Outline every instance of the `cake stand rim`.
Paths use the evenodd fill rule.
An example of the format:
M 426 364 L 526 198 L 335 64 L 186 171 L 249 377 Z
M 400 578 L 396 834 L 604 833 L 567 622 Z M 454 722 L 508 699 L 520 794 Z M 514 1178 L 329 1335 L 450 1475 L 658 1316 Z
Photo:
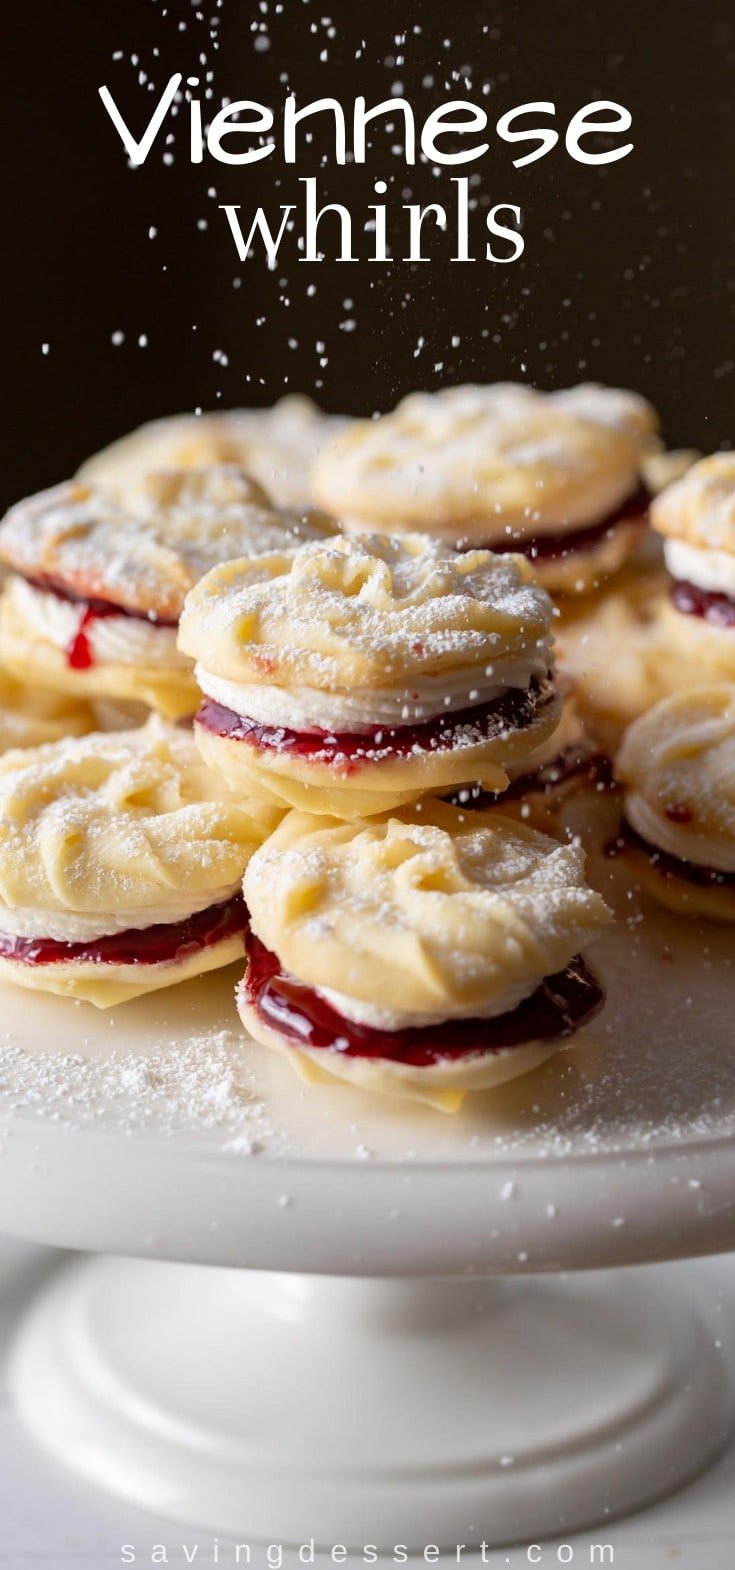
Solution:
M 260 1154 L 240 1155 L 158 1135 L 149 1138 L 93 1128 L 74 1129 L 25 1117 L 9 1121 L 0 1164 L 0 1225 L 8 1233 L 61 1247 L 243 1268 L 351 1275 L 509 1274 L 608 1267 L 721 1252 L 735 1248 L 735 1141 L 724 1134 L 624 1152 L 591 1152 L 543 1157 L 506 1152 L 491 1161 L 367 1160 Z

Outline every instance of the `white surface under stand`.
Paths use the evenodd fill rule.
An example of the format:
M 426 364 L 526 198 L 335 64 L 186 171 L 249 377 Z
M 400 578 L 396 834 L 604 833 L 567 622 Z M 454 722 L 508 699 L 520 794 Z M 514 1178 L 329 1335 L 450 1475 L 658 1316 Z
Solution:
M 636 911 L 624 889 L 618 892 L 631 925 L 612 934 L 600 959 L 610 988 L 607 1013 L 584 1042 L 488 1102 L 476 1097 L 456 1119 L 355 1096 L 345 1088 L 304 1091 L 282 1061 L 230 1035 L 231 975 L 105 1016 L 3 991 L 0 1007 L 13 1028 L 0 1060 L 0 1230 L 68 1247 L 141 1257 L 76 1263 L 45 1288 L 18 1334 L 11 1384 L 21 1413 L 39 1440 L 89 1480 L 159 1514 L 249 1539 L 413 1546 L 527 1541 L 606 1521 L 676 1488 L 722 1449 L 734 1421 L 720 1328 L 708 1322 L 707 1307 L 673 1295 L 641 1270 L 558 1275 L 735 1248 L 735 1058 L 731 1036 L 730 934 Z

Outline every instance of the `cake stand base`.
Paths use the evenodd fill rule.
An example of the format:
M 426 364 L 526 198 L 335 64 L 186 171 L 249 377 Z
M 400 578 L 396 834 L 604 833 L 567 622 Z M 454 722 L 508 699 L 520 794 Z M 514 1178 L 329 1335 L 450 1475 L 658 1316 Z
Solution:
M 12 1384 L 19 1411 L 39 1441 L 67 1465 L 102 1488 L 159 1514 L 234 1537 L 280 1543 L 385 1547 L 523 1542 L 605 1522 L 676 1488 L 713 1458 L 726 1440 L 732 1411 L 725 1370 L 710 1333 L 692 1309 L 639 1270 L 550 1280 L 372 1281 L 269 1274 L 104 1258 L 67 1267 L 45 1288 L 21 1329 L 12 1357 Z

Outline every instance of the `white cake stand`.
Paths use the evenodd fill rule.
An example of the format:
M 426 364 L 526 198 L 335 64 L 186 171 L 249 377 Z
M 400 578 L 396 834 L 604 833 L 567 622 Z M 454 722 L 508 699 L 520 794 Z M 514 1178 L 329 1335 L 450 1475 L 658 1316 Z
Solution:
M 46 1287 L 19 1334 L 11 1372 L 18 1408 L 38 1439 L 83 1476 L 138 1504 L 222 1533 L 279 1541 L 381 1546 L 526 1541 L 607 1520 L 675 1488 L 714 1457 L 732 1427 L 732 1402 L 717 1334 L 706 1314 L 628 1266 L 735 1248 L 735 1045 L 732 1025 L 731 928 L 698 929 L 649 908 L 641 913 L 622 884 L 615 892 L 624 920 L 596 957 L 610 987 L 606 1013 L 579 1044 L 491 1099 L 475 1097 L 456 1118 L 356 1095 L 346 1088 L 304 1090 L 285 1062 L 244 1040 L 232 1013 L 232 973 L 130 1005 L 113 1016 L 8 989 L 0 995 L 7 1036 L 0 1058 L 0 1229 L 64 1247 L 115 1256 L 69 1266 Z

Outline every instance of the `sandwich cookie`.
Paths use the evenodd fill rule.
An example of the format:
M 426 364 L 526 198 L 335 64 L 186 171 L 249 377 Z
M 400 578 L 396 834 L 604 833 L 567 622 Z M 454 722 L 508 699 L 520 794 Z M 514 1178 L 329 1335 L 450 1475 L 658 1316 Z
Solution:
M 349 818 L 366 816 L 476 780 L 495 791 L 506 788 L 509 767 L 528 757 L 556 727 L 561 707 L 552 676 L 551 603 L 524 560 L 477 550 L 461 554 L 424 535 L 340 537 L 215 568 L 188 596 L 181 622 L 178 646 L 195 664 L 204 699 L 195 720 L 195 735 L 205 760 L 236 788 L 286 806 Z
M 311 516 L 275 509 L 258 483 L 236 466 L 220 466 L 196 471 L 174 470 L 149 474 L 123 504 L 107 490 L 73 482 L 45 491 L 13 507 L 0 526 L 0 559 L 11 571 L 0 607 L 0 657 L 15 676 L 62 693 L 143 704 L 174 720 L 194 712 L 198 695 L 191 662 L 177 647 L 177 628 L 186 593 L 216 562 L 323 535 L 328 527 Z
M 735 921 L 735 684 L 713 683 L 662 700 L 628 730 L 616 763 L 616 773 L 624 789 L 624 816 L 619 836 L 610 849 L 629 862 L 642 886 L 662 904 L 682 914 Z
M 651 514 L 653 526 L 662 537 L 666 565 L 671 576 L 670 599 L 666 617 L 666 631 L 673 657 L 694 671 L 696 680 L 735 680 L 735 452 L 722 452 L 701 460 L 656 499 Z
M 620 568 L 644 537 L 649 497 L 640 475 L 644 457 L 659 448 L 656 414 L 649 404 L 633 393 L 588 384 L 548 394 L 521 385 L 503 383 L 487 386 L 464 386 L 411 395 L 380 420 L 356 422 L 317 459 L 313 480 L 315 500 L 351 531 L 386 529 L 395 532 L 422 530 L 460 548 L 478 547 L 523 553 L 536 567 L 540 582 L 553 593 L 587 592 Z
M 241 891 L 241 878 L 250 856 L 278 820 L 278 814 L 236 802 L 202 764 L 190 733 L 153 717 L 140 730 L 91 735 L 25 751 L 11 751 L 0 758 L 0 976 L 24 987 L 80 999 L 105 1008 L 231 963 L 243 954 L 247 918 Z
M 352 825 L 292 812 L 250 862 L 243 883 L 251 921 L 246 975 L 236 995 L 245 1029 L 260 1043 L 283 1053 L 305 1080 L 320 1083 L 344 1080 L 362 1089 L 420 1100 L 449 1113 L 457 1110 L 468 1091 L 489 1090 L 543 1062 L 599 1011 L 604 991 L 580 952 L 610 918 L 602 898 L 584 885 L 582 851 L 576 846 L 559 844 L 497 813 L 467 813 L 443 803 L 426 801 L 417 813 Z

